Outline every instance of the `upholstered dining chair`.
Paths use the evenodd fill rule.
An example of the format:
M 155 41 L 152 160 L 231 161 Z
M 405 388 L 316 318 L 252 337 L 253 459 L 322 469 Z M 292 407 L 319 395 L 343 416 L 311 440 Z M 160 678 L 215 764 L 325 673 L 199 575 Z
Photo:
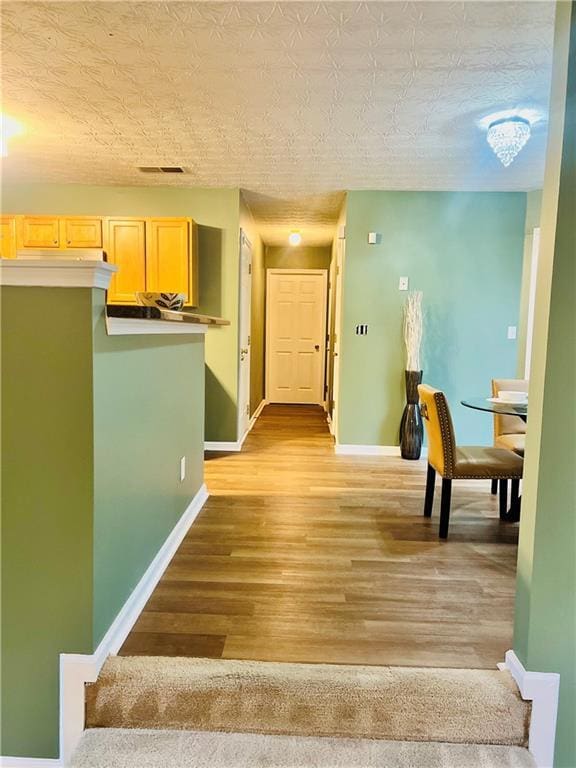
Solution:
M 523 457 L 525 448 L 526 421 L 520 417 L 507 415 L 494 414 L 494 446 L 511 450 Z M 528 379 L 492 379 L 492 396 L 497 398 L 499 390 L 528 392 L 529 383 Z M 507 481 L 500 480 L 500 511 L 502 517 L 506 514 L 507 502 Z M 492 479 L 491 493 L 496 494 L 498 490 L 498 480 Z
M 436 471 L 442 476 L 442 487 L 439 538 L 446 539 L 448 535 L 451 501 L 451 488 L 453 480 L 464 479 L 488 479 L 520 480 L 523 468 L 523 459 L 512 451 L 496 447 L 472 446 L 457 446 L 453 425 L 447 401 L 443 392 L 427 385 L 419 385 L 418 390 L 421 403 L 421 411 L 428 438 L 428 466 L 424 508 L 424 515 L 431 518 L 433 505 Z M 511 503 L 518 505 L 518 498 Z

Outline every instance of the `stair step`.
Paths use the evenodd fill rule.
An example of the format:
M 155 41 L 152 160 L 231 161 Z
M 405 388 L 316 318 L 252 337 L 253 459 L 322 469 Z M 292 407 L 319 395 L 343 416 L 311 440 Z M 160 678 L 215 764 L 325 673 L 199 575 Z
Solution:
M 97 682 L 87 688 L 87 728 L 178 729 L 196 731 L 273 734 L 296 736 L 346 737 L 390 740 L 526 746 L 531 706 L 522 700 L 511 676 L 506 671 L 281 663 L 161 657 L 110 657 L 104 665 Z
M 439 743 L 317 737 L 296 737 L 267 735 L 154 730 L 94 729 L 86 731 L 70 764 L 71 768 L 345 768 L 536 768 L 533 758 L 526 749 L 514 746 Z

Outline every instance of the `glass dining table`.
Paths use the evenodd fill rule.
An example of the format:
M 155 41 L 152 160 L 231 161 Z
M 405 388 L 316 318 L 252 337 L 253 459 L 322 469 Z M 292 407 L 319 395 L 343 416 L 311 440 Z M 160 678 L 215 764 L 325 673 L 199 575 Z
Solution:
M 474 397 L 465 400 L 461 400 L 461 404 L 466 407 L 476 410 L 488 412 L 494 414 L 513 416 L 517 416 L 527 423 L 528 409 L 528 405 L 527 401 L 522 403 L 500 402 L 492 398 L 480 397 Z M 518 501 L 518 510 L 515 511 L 511 508 L 504 519 L 514 522 L 518 521 L 520 512 L 521 496 Z
M 517 416 L 526 422 L 528 413 L 528 405 L 527 401 L 521 403 L 499 402 L 494 399 L 483 397 L 474 397 L 461 401 L 461 404 L 468 408 L 502 415 Z

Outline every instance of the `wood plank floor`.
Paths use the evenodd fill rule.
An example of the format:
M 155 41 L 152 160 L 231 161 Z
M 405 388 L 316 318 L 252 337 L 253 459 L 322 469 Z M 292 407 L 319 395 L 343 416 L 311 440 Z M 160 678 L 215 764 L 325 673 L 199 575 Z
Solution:
M 426 463 L 389 458 L 335 456 L 322 409 L 302 406 L 267 406 L 238 454 L 207 454 L 206 475 L 210 498 L 184 540 L 121 650 L 121 654 L 180 655 L 263 660 L 494 668 L 511 644 L 518 525 L 499 522 L 496 498 L 490 496 L 488 482 L 455 482 L 450 538 L 446 543 L 437 539 L 439 487 L 432 521 L 422 517 Z

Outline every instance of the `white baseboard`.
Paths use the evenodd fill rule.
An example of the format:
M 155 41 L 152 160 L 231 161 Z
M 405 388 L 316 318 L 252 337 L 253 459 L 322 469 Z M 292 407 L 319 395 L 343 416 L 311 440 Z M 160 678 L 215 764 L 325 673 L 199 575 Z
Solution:
M 515 680 L 523 699 L 532 701 L 532 707 L 529 734 L 529 749 L 533 756 L 538 768 L 552 768 L 554 759 L 555 738 L 560 675 L 556 673 L 531 672 L 526 670 L 513 650 L 508 650 L 505 655 L 505 661 L 497 666 L 501 669 L 507 669 Z
M 334 423 L 329 412 L 327 412 L 327 416 L 326 417 L 330 433 L 334 438 L 335 436 Z
M 0 768 L 53 768 L 60 767 L 64 765 L 60 759 L 39 758 L 8 757 L 0 757 Z
M 204 446 L 204 451 L 223 452 L 236 452 L 240 451 L 244 440 L 244 437 L 243 440 L 226 442 L 227 441 L 205 441 Z
M 335 444 L 335 453 L 338 455 L 350 455 L 373 456 L 400 456 L 400 450 L 399 446 L 368 445 L 348 444 Z
M 61 764 L 66 765 L 72 754 L 84 729 L 85 683 L 95 682 L 102 666 L 107 657 L 118 652 L 158 582 L 187 532 L 208 498 L 208 491 L 204 483 L 190 503 L 134 589 L 93 654 L 68 654 L 64 653 L 60 655 L 60 746 Z
M 251 431 L 257 420 L 261 414 L 264 407 L 268 404 L 266 399 L 262 399 L 260 403 L 254 412 L 251 418 L 249 427 L 247 432 Z
M 268 404 L 267 400 L 263 399 L 255 411 L 251 418 L 247 429 L 242 438 L 236 441 L 205 441 L 204 446 L 204 451 L 223 452 L 238 452 L 240 451 L 247 436 L 253 427 L 257 419 L 260 415 L 264 407 Z
M 401 457 L 400 446 L 370 445 L 348 444 L 335 444 L 335 451 L 336 455 L 380 456 L 389 457 Z M 421 453 L 421 458 L 427 458 L 427 448 L 423 447 Z

